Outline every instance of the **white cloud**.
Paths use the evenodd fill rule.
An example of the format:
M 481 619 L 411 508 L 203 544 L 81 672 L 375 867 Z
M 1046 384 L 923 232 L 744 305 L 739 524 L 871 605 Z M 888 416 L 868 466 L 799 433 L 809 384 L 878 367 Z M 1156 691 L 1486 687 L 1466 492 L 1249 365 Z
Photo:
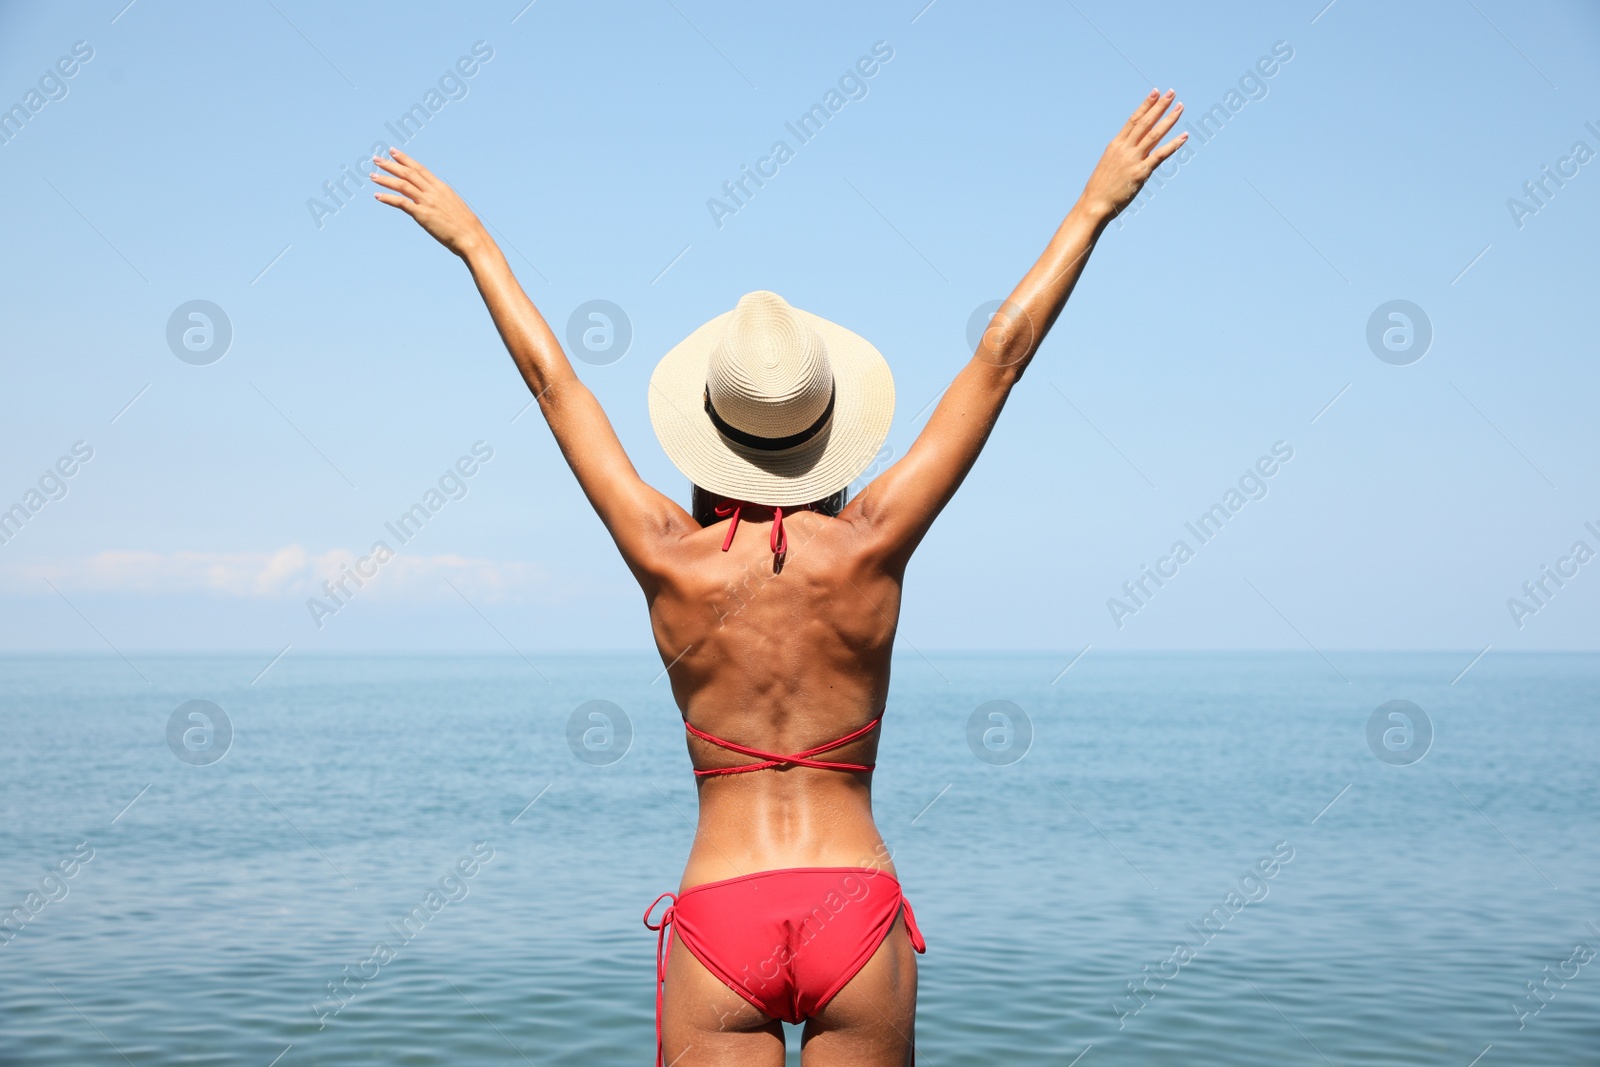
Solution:
M 363 555 L 338 548 L 313 555 L 298 544 L 267 552 L 206 553 L 190 552 L 105 551 L 86 557 L 44 560 L 0 566 L 0 589 L 17 595 L 45 591 L 44 578 L 64 591 L 161 595 L 197 593 L 255 599 L 295 599 L 322 595 L 322 582 L 337 579 Z M 367 583 L 365 596 L 428 599 L 455 596 L 443 579 L 447 578 L 466 596 L 491 600 L 549 599 L 554 592 L 548 572 L 537 564 L 499 561 L 455 555 L 414 556 L 402 553 L 387 561 Z

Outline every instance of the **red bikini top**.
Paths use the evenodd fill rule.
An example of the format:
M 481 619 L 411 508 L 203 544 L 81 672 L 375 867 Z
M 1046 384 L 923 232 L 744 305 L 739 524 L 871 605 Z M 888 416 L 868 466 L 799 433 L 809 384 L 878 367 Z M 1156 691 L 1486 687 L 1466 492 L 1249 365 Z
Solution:
M 687 732 L 701 739 L 723 748 L 758 758 L 761 762 L 722 768 L 694 769 L 695 777 L 701 777 L 749 772 L 784 766 L 798 766 L 856 772 L 871 772 L 876 765 L 817 760 L 811 757 L 840 747 L 869 733 L 881 723 L 881 716 L 872 720 L 864 726 L 840 738 L 793 754 L 777 754 L 720 739 L 685 722 Z
M 811 759 L 815 755 L 838 748 L 871 732 L 881 722 L 881 715 L 858 729 L 836 740 L 796 753 L 787 755 L 772 753 L 720 739 L 685 722 L 687 732 L 717 746 L 757 758 L 761 762 L 724 768 L 695 769 L 694 774 L 699 777 L 749 772 L 784 766 L 799 766 L 857 772 L 871 772 L 876 764 L 859 764 Z M 728 499 L 714 506 L 714 513 L 720 517 L 733 516 L 722 547 L 724 553 L 730 549 L 744 506 L 759 506 L 746 501 Z M 787 538 L 782 526 L 783 510 L 782 506 L 772 506 L 774 518 L 769 544 L 773 554 L 782 556 L 787 550 Z

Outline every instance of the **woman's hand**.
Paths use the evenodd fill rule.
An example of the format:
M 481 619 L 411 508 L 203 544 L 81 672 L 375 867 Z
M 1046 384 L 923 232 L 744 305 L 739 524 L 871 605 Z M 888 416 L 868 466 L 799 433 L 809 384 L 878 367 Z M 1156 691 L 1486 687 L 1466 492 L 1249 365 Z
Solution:
M 1091 217 L 1102 223 L 1107 222 L 1125 209 L 1138 194 L 1154 169 L 1180 148 L 1187 141 L 1187 133 L 1161 144 L 1182 114 L 1183 106 L 1180 102 L 1173 108 L 1174 91 L 1159 95 L 1153 89 L 1108 146 L 1090 177 L 1079 202 Z
M 487 235 L 478 219 L 457 193 L 418 162 L 396 148 L 390 148 L 391 160 L 375 156 L 372 161 L 385 172 L 371 174 L 371 181 L 395 192 L 374 194 L 377 200 L 406 212 L 427 232 L 452 252 L 463 258 L 487 242 Z

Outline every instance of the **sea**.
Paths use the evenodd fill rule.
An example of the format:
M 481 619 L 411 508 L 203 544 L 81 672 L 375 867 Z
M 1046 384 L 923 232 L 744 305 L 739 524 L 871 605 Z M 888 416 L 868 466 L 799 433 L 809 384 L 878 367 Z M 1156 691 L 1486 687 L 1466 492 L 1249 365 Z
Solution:
M 915 1040 L 920 1065 L 1427 1065 L 1474 1067 L 1600 1065 L 1600 655 L 1424 653 L 929 654 L 898 655 L 874 786 L 875 812 L 925 936 Z M 654 937 L 640 922 L 647 903 L 676 884 L 693 835 L 696 801 L 679 718 L 658 660 L 641 656 L 312 657 L 9 656 L 0 669 L 0 1065 L 576 1065 L 653 1063 Z M 799 1030 L 789 1029 L 789 1063 L 800 1063 Z

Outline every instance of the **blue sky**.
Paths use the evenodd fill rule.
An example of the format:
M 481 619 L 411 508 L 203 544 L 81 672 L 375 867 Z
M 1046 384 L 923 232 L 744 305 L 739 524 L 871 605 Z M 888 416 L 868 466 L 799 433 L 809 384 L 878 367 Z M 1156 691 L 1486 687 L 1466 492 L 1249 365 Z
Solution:
M 650 433 L 644 388 L 658 354 L 751 289 L 769 288 L 874 340 L 897 374 L 898 408 L 889 446 L 900 455 L 962 360 L 973 310 L 1010 290 L 1071 204 L 1102 146 L 1151 84 L 1176 87 L 1192 118 L 1218 104 L 1221 129 L 1105 236 L 1071 304 L 1013 398 L 985 455 L 910 567 L 902 634 L 922 649 L 1417 648 L 1593 649 L 1600 634 L 1600 562 L 1577 562 L 1575 541 L 1600 552 L 1594 320 L 1600 163 L 1573 155 L 1577 141 L 1600 153 L 1600 18 L 1592 4 L 1490 1 L 1241 3 L 1225 16 L 1179 4 L 826 3 L 772 11 L 694 1 L 327 5 L 287 0 L 217 5 L 118 1 L 0 7 L 0 105 L 38 103 L 0 148 L 7 254 L 1 263 L 0 507 L 44 501 L 0 549 L 0 647 L 15 651 L 348 650 L 555 651 L 649 647 L 642 600 L 536 416 L 460 263 L 363 189 L 342 206 L 323 191 L 433 89 L 439 105 L 405 147 L 458 187 L 492 225 L 530 294 L 558 329 L 588 300 L 623 308 L 633 337 L 622 359 L 581 367 L 646 479 L 684 500 L 688 489 Z M 305 605 L 318 583 L 358 557 L 479 442 L 493 453 L 360 593 L 318 629 Z M 169 316 L 193 299 L 221 307 L 233 331 L 226 355 L 204 366 L 179 360 L 166 340 Z M 1393 299 L 1422 308 L 1433 336 L 1422 359 L 1396 366 L 1368 347 L 1368 318 Z M 1186 529 L 1281 442 L 1292 454 L 1205 544 Z M 892 53 L 806 144 L 786 129 L 877 47 Z M 731 216 L 707 205 L 781 139 L 794 155 Z M 1528 599 L 1545 566 L 1577 572 Z M 1148 565 L 1177 573 L 1129 599 Z M 1193 558 L 1162 564 L 1182 539 Z

